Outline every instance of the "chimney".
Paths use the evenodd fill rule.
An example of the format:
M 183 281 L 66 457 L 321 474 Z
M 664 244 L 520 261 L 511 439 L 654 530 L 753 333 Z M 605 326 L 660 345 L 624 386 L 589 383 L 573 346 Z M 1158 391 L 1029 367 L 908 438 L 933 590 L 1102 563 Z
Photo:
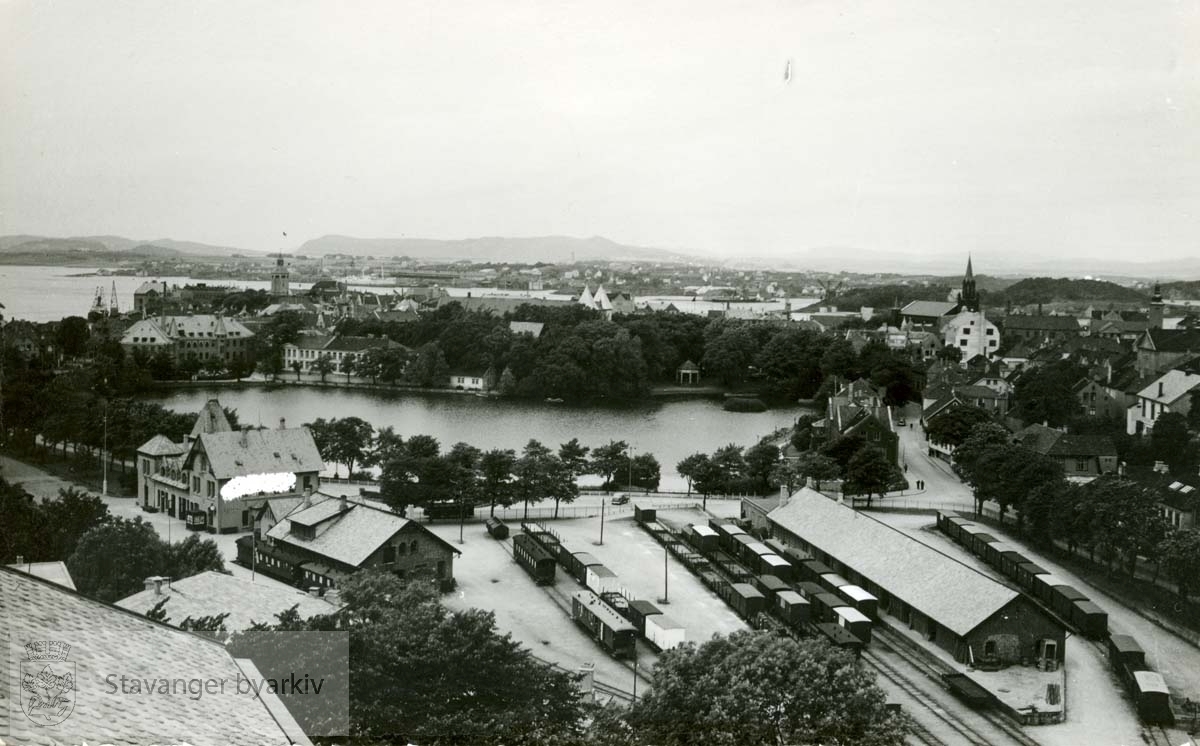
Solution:
M 320 588 L 317 586 L 310 586 L 308 589 L 308 595 L 315 597 L 320 597 Z
M 332 605 L 336 606 L 340 606 L 340 591 L 335 588 L 328 588 L 324 595 L 325 600 Z
M 25 557 L 22 555 L 17 555 L 16 560 L 16 564 L 21 565 L 26 564 Z
M 308 508 L 312 506 L 312 488 L 307 486 L 304 490 L 304 497 L 302 505 L 302 508 Z
M 347 499 L 345 495 L 339 496 L 339 512 L 346 512 L 349 508 Z
M 149 576 L 144 581 L 144 587 L 146 591 L 153 591 L 156 596 L 162 595 L 162 585 L 164 578 L 160 576 Z
M 1160 397 L 1164 396 L 1164 383 L 1160 380 L 1158 383 L 1158 396 Z
M 279 429 L 281 430 L 285 430 L 286 428 L 286 418 L 282 417 L 279 420 Z

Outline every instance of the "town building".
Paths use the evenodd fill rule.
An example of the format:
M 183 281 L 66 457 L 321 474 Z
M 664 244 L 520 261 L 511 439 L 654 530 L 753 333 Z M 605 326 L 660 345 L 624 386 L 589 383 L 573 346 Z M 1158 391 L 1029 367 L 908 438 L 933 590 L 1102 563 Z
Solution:
M 773 537 L 816 558 L 879 599 L 879 608 L 953 656 L 960 663 L 1011 665 L 1037 660 L 1064 661 L 1065 628 L 1025 595 L 884 523 L 804 487 L 767 515 Z
M 249 363 L 254 359 L 253 339 L 255 335 L 238 320 L 218 314 L 194 314 L 182 316 L 163 316 L 146 318 L 137 321 L 124 332 L 120 343 L 127 353 L 151 356 L 166 352 L 177 365 L 190 359 L 204 364 L 215 364 L 227 366 L 234 362 Z
M 1138 338 L 1135 349 L 1137 356 L 1136 368 L 1139 376 L 1156 375 L 1179 364 L 1200 356 L 1200 329 L 1149 329 Z
M 1000 342 L 1000 332 L 998 327 L 987 319 L 980 307 L 980 302 L 973 273 L 971 260 L 969 258 L 959 298 L 959 310 L 943 320 L 941 328 L 945 345 L 959 350 L 963 364 L 976 357 L 981 357 L 987 360 L 998 350 Z
M 1127 434 L 1131 435 L 1147 433 L 1152 430 L 1155 422 L 1162 414 L 1172 412 L 1186 415 L 1190 412 L 1192 401 L 1192 392 L 1200 386 L 1200 374 L 1177 369 L 1167 371 L 1137 393 L 1136 402 L 1126 410 Z
M 1159 496 L 1158 505 L 1160 513 L 1171 528 L 1178 530 L 1187 530 L 1197 526 L 1197 517 L 1200 512 L 1200 493 L 1194 485 L 1176 480 L 1159 489 Z
M 1049 345 L 1058 345 L 1080 336 L 1084 331 L 1076 317 L 1064 315 L 1021 315 L 1007 315 L 1003 321 L 1003 332 L 1006 338 L 1025 342 L 1034 348 Z
M 453 587 L 453 557 L 461 552 L 419 523 L 387 510 L 342 497 L 320 499 L 316 496 L 309 496 L 258 539 L 248 536 L 238 540 L 238 562 L 249 566 L 252 562 L 259 571 L 303 588 L 334 589 L 349 575 L 366 568 L 377 568 L 391 571 L 402 577 L 426 574 L 437 579 L 443 588 Z
M 408 349 L 402 345 L 384 336 L 366 336 L 301 334 L 295 342 L 283 345 L 283 360 L 285 369 L 290 369 L 298 362 L 302 371 L 312 371 L 317 361 L 323 358 L 328 359 L 332 366 L 332 372 L 344 372 L 344 363 L 348 360 L 355 360 L 373 350 L 393 349 L 400 350 Z
M 73 591 L 77 590 L 73 577 L 64 561 L 53 561 L 31 562 L 26 561 L 24 557 L 18 556 L 16 563 L 9 564 L 8 567 L 42 579 Z
M 138 448 L 138 493 L 144 507 L 185 519 L 190 529 L 221 533 L 251 530 L 258 510 L 269 499 L 316 490 L 320 485 L 321 456 L 307 428 L 286 429 L 282 420 L 279 429 L 232 429 L 216 399 L 207 402 L 191 432 L 183 443 L 176 443 L 159 434 Z
M 1115 474 L 1118 470 L 1118 455 L 1115 445 L 1108 436 L 1098 435 L 1071 434 L 1040 424 L 1032 424 L 1018 432 L 1014 438 L 1017 443 L 1045 456 L 1052 458 L 1061 464 L 1066 478 L 1089 479 L 1106 474 Z
M 840 438 L 856 435 L 862 436 L 868 445 L 882 451 L 891 463 L 897 464 L 899 457 L 899 438 L 896 432 L 891 408 L 885 405 L 877 389 L 866 380 L 857 379 L 836 390 L 828 399 L 825 420 L 813 424 L 816 430 L 824 429 L 826 439 L 831 442 Z
M 30 666 L 17 663 L 27 659 L 38 674 L 50 667 L 52 676 L 70 672 L 75 683 L 70 715 L 55 725 L 27 719 L 14 700 L 0 708 L 0 732 L 6 742 L 17 744 L 62 744 L 95 743 L 296 744 L 311 746 L 311 742 L 281 701 L 266 686 L 257 695 L 238 692 L 234 686 L 206 688 L 202 696 L 161 696 L 109 690 L 111 680 L 230 682 L 245 679 L 261 680 L 262 676 L 250 661 L 235 659 L 222 643 L 83 596 L 61 586 L 3 566 L 0 570 L 0 618 L 5 620 L 7 639 L 11 640 L 9 663 L 0 669 L 0 690 L 8 696 L 21 689 L 15 678 Z
M 290 295 L 290 273 L 289 269 L 285 264 L 282 253 L 276 259 L 275 266 L 271 274 L 271 295 L 276 298 L 282 298 Z
M 484 371 L 452 371 L 448 378 L 448 383 L 449 387 L 456 390 L 475 391 L 484 391 L 487 386 L 487 373 Z

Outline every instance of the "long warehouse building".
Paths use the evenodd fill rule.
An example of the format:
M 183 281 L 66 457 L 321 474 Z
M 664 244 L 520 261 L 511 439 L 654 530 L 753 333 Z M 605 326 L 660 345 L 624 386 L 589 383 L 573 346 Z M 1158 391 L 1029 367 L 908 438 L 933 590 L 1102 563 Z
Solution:
M 803 550 L 879 598 L 879 607 L 965 663 L 1005 665 L 1036 661 L 1064 661 L 1065 628 L 1024 595 L 953 558 L 867 515 L 841 504 L 809 488 L 803 488 L 767 515 L 774 536 Z

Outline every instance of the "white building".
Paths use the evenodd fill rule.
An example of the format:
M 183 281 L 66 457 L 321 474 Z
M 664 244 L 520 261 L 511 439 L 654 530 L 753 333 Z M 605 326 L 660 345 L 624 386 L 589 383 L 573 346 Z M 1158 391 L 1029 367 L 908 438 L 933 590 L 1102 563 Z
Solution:
M 1200 375 L 1179 370 L 1170 370 L 1138 393 L 1135 403 L 1127 409 L 1127 435 L 1148 433 L 1162 414 L 1172 412 L 1186 415 L 1190 412 L 1192 392 L 1200 386 Z

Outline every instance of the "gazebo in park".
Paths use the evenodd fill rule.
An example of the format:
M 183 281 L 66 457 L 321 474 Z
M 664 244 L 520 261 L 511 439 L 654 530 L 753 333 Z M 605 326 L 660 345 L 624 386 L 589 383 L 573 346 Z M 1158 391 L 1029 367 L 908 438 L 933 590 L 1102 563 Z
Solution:
M 679 366 L 676 372 L 676 376 L 678 384 L 683 385 L 694 385 L 700 383 L 700 369 L 694 362 L 689 359 Z

